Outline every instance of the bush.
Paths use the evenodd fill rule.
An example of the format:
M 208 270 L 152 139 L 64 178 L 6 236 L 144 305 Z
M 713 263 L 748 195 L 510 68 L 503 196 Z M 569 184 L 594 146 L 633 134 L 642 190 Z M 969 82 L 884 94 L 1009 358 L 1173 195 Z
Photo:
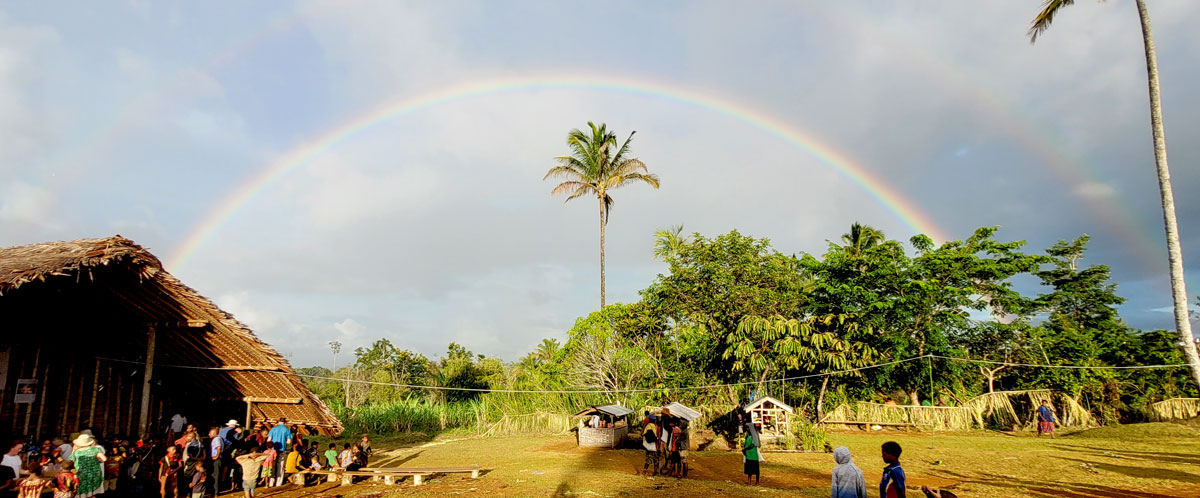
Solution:
M 808 422 L 796 420 L 792 420 L 789 425 L 789 432 L 787 436 L 789 447 L 799 449 L 811 451 L 830 451 L 828 437 L 825 431 L 816 425 Z

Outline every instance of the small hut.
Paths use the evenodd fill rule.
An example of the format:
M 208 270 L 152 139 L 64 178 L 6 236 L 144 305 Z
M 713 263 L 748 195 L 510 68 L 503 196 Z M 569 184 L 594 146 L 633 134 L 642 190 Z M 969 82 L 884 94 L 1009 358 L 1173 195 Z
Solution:
M 629 431 L 629 426 L 626 416 L 634 411 L 619 405 L 618 404 L 591 406 L 573 415 L 573 417 L 580 418 L 577 438 L 579 447 L 604 448 L 613 448 L 619 445 L 625 438 Z
M 663 412 L 669 413 L 670 415 L 681 418 L 691 423 L 701 416 L 701 413 L 678 402 L 673 402 L 663 407 Z
M 748 405 L 744 409 L 750 416 L 752 421 L 758 428 L 760 434 L 786 434 L 789 418 L 793 412 L 793 408 L 779 400 L 769 396 L 765 396 L 756 400 Z

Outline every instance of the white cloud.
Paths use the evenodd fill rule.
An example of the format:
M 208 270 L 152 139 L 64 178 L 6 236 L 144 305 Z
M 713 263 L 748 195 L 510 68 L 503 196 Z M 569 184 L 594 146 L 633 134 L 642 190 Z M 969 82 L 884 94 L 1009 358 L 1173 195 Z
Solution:
M 234 317 L 254 330 L 263 333 L 270 333 L 281 321 L 280 316 L 272 310 L 261 308 L 253 305 L 248 291 L 237 292 L 224 294 L 216 298 L 215 302 L 221 309 L 234 315 Z
M 61 225 L 61 221 L 54 219 L 51 213 L 55 199 L 47 189 L 29 184 L 21 181 L 15 181 L 7 185 L 0 187 L 0 220 L 11 222 L 21 222 L 46 227 L 56 227 Z

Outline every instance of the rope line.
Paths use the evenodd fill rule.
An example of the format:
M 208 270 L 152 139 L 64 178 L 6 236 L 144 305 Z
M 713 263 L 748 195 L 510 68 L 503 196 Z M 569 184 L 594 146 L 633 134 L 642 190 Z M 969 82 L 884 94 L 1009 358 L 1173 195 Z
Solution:
M 925 354 L 920 356 L 862 367 L 781 378 L 769 379 L 760 382 L 752 381 L 746 382 L 663 388 L 648 388 L 605 390 L 532 390 L 510 389 L 472 388 L 407 384 L 349 379 L 296 373 L 273 369 L 208 367 L 181 365 L 168 365 L 156 364 L 155 367 L 210 371 L 272 373 L 310 379 L 367 385 L 445 391 L 509 393 L 514 394 L 617 394 L 655 392 L 665 390 L 684 391 L 703 390 L 766 384 L 823 377 L 869 370 L 928 358 L 962 362 L 1034 368 L 1065 369 L 1127 370 L 1132 369 L 1163 369 L 1188 367 L 1188 364 L 1139 365 L 1124 366 L 1050 365 L 1004 362 L 955 357 L 931 354 Z M 96 357 L 101 360 L 141 365 L 144 362 L 114 358 Z

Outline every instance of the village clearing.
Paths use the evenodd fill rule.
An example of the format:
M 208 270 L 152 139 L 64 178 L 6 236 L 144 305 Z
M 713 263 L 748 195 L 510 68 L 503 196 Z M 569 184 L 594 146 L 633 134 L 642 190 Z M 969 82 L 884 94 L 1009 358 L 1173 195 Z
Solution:
M 904 448 L 902 459 L 913 491 L 923 484 L 951 489 L 961 497 L 995 497 L 1034 496 L 1082 498 L 1103 497 L 1200 497 L 1200 426 L 1165 423 L 1150 423 L 1094 429 L 1059 435 L 1058 439 L 1036 438 L 1032 433 L 968 432 L 951 433 L 861 432 L 832 432 L 829 437 L 834 446 L 848 446 L 866 477 L 870 496 L 875 496 L 880 469 L 879 444 L 896 439 Z M 407 481 L 392 487 L 368 482 L 345 487 L 325 483 L 301 489 L 260 490 L 259 498 L 418 496 L 549 496 L 570 497 L 662 496 L 683 497 L 735 496 L 828 496 L 830 472 L 834 464 L 830 453 L 768 453 L 763 465 L 761 487 L 746 486 L 740 453 L 727 451 L 692 452 L 690 473 L 687 479 L 639 476 L 644 452 L 634 449 L 578 449 L 572 435 L 548 436 L 475 437 L 446 435 L 429 442 L 403 443 L 395 439 L 379 439 L 376 448 L 398 448 L 375 453 L 372 466 L 417 467 L 478 465 L 490 470 L 474 480 L 457 475 L 436 476 L 419 487 Z

